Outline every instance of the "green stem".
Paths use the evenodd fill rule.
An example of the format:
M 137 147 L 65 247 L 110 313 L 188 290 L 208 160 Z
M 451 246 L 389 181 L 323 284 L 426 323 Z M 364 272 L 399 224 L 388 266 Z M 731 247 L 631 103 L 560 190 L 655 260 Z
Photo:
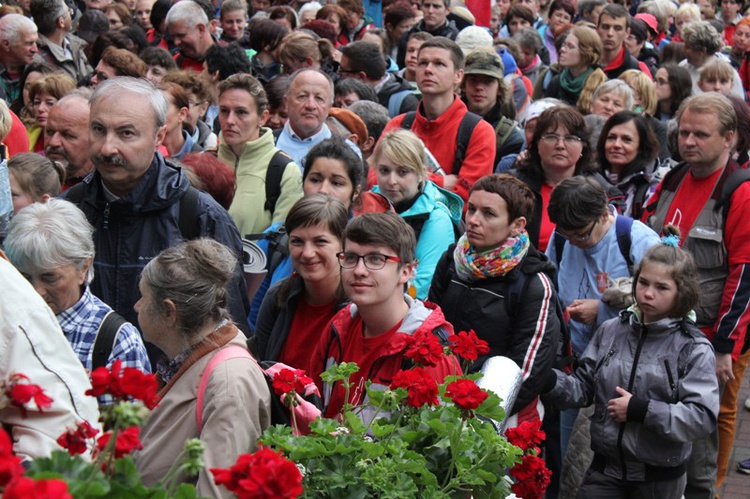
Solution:
M 183 463 L 186 451 L 183 449 L 166 474 L 162 480 L 162 482 L 167 490 L 170 491 L 169 483 L 173 481 L 176 475 L 177 477 L 184 467 L 184 463 Z M 171 494 L 168 496 L 171 497 Z
M 455 464 L 457 459 L 458 451 L 458 446 L 460 441 L 460 437 L 465 423 L 465 419 L 463 416 L 462 418 L 457 432 L 451 435 L 451 460 L 448 468 L 447 473 L 441 488 L 445 488 L 448 484 L 452 478 Z

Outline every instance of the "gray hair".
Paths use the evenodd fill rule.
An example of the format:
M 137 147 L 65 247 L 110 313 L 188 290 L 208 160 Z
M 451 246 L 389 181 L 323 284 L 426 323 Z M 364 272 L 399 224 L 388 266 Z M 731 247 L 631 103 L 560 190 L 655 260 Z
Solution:
M 525 28 L 516 32 L 511 39 L 517 43 L 521 47 L 531 48 L 536 54 L 542 49 L 543 43 L 542 38 L 536 30 L 532 28 Z
M 95 253 L 93 234 L 94 230 L 81 210 L 73 204 L 62 199 L 53 198 L 46 203 L 34 203 L 19 211 L 9 223 L 7 236 L 4 242 L 4 248 L 12 264 L 23 273 L 51 270 L 55 268 L 72 264 L 81 270 L 88 258 L 93 260 Z M 90 283 L 94 276 L 94 268 L 91 264 L 86 277 L 86 284 Z
M 183 0 L 173 5 L 169 10 L 166 17 L 166 24 L 168 25 L 178 22 L 184 22 L 186 27 L 190 28 L 194 28 L 200 24 L 204 26 L 208 26 L 209 22 L 206 14 L 198 4 L 189 0 Z
M 595 90 L 592 97 L 592 102 L 600 96 L 610 93 L 615 92 L 622 96 L 625 101 L 624 106 L 626 110 L 632 110 L 634 106 L 634 97 L 632 88 L 622 80 L 616 79 L 606 81 Z
M 0 18 L 0 40 L 6 40 L 13 44 L 17 43 L 20 37 L 20 33 L 23 28 L 34 33 L 38 31 L 36 26 L 33 21 L 20 14 L 8 14 Z
M 335 93 L 334 88 L 334 83 L 331 77 L 327 74 L 321 70 L 307 67 L 296 70 L 290 77 L 289 82 L 287 88 L 287 96 L 291 90 L 296 79 L 303 73 L 311 71 L 319 74 L 323 76 L 328 81 L 330 88 L 330 100 L 329 104 L 333 103 Z
M 352 104 L 348 109 L 360 117 L 365 124 L 369 135 L 377 143 L 385 127 L 390 119 L 387 108 L 376 102 L 361 100 Z
M 237 266 L 238 259 L 228 248 L 215 240 L 204 238 L 181 243 L 166 249 L 148 263 L 142 272 L 142 279 L 152 292 L 154 305 L 158 307 L 166 300 L 172 300 L 176 309 L 177 326 L 187 336 L 192 336 L 210 320 L 217 321 L 228 318 L 226 286 Z
M 694 21 L 684 25 L 682 29 L 682 37 L 686 47 L 705 50 L 707 55 L 712 55 L 719 51 L 723 45 L 723 37 L 708 21 Z
M 34 21 L 40 33 L 47 35 L 55 32 L 57 20 L 61 17 L 65 16 L 68 8 L 64 0 L 31 0 L 29 8 Z
M 168 102 L 164 92 L 160 91 L 149 81 L 145 79 L 131 77 L 121 76 L 106 80 L 98 85 L 89 102 L 91 109 L 100 101 L 112 98 L 121 98 L 124 93 L 132 93 L 146 98 L 154 114 L 155 118 L 156 131 L 165 124 L 168 110 Z

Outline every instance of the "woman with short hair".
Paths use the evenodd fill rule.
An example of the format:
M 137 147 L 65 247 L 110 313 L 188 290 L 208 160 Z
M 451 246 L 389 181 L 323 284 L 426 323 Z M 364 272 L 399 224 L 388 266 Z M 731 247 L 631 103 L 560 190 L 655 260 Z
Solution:
M 141 431 L 142 450 L 136 454 L 136 465 L 145 485 L 152 486 L 164 478 L 181 454 L 187 440 L 198 438 L 204 444 L 203 467 L 196 478 L 181 476 L 180 480 L 197 485 L 197 495 L 205 497 L 232 497 L 232 493 L 214 483 L 210 468 L 229 468 L 240 455 L 252 452 L 257 448 L 257 440 L 271 422 L 270 395 L 263 371 L 247 351 L 245 335 L 233 324 L 228 315 L 226 286 L 235 269 L 236 259 L 228 248 L 211 239 L 197 239 L 170 247 L 149 262 L 143 270 L 139 285 L 141 297 L 135 306 L 145 339 L 160 348 L 164 355 L 157 365 L 160 402 L 148 417 Z
M 273 223 L 282 221 L 293 204 L 302 196 L 301 177 L 299 169 L 291 159 L 276 148 L 272 131 L 264 126 L 268 118 L 268 99 L 261 83 L 249 74 L 240 73 L 231 76 L 219 84 L 219 122 L 221 126 L 218 154 L 219 159 L 236 170 L 237 187 L 229 212 L 243 236 L 262 232 Z M 281 169 L 278 196 L 273 206 L 267 202 L 266 181 L 271 167 Z
M 28 128 L 29 142 L 29 152 L 44 152 L 44 128 L 46 124 L 49 111 L 54 104 L 64 96 L 76 88 L 76 82 L 68 75 L 64 73 L 51 73 L 43 76 L 33 83 L 29 89 L 29 101 L 33 110 L 34 116 L 34 124 Z
M 45 203 L 34 203 L 21 210 L 10 222 L 4 248 L 11 262 L 28 279 L 56 316 L 65 335 L 83 366 L 89 371 L 101 366 L 111 367 L 115 361 L 121 361 L 123 367 L 131 367 L 150 373 L 151 367 L 146 350 L 138 330 L 131 324 L 123 321 L 108 340 L 110 347 L 108 354 L 98 361 L 102 364 L 96 365 L 94 349 L 99 334 L 103 334 L 102 324 L 109 315 L 114 313 L 112 308 L 91 293 L 89 286 L 94 276 L 93 263 L 95 256 L 93 229 L 80 209 L 70 202 L 59 199 L 51 199 Z M 106 403 L 112 399 L 104 396 L 99 398 L 100 403 Z M 106 342 L 106 336 L 101 340 Z
M 631 111 L 634 106 L 634 97 L 633 92 L 629 85 L 624 81 L 619 79 L 609 80 L 600 85 L 594 92 L 589 106 L 585 108 L 578 107 L 583 114 L 592 114 L 607 119 L 616 113 L 624 110 Z

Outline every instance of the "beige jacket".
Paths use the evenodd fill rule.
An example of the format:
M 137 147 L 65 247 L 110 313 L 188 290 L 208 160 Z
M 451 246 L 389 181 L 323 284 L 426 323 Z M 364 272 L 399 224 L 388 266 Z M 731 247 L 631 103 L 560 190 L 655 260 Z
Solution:
M 203 430 L 199 434 L 196 422 L 196 403 L 198 387 L 202 373 L 216 352 L 212 352 L 196 360 L 170 388 L 150 415 L 141 431 L 143 449 L 136 455 L 136 463 L 145 485 L 152 486 L 162 480 L 177 459 L 188 439 L 200 438 L 205 445 L 204 461 L 205 465 L 197 480 L 197 494 L 202 497 L 232 497 L 231 493 L 222 486 L 215 486 L 209 468 L 229 468 L 241 454 L 252 452 L 257 449 L 257 439 L 271 423 L 270 395 L 263 373 L 255 361 L 244 358 L 229 359 L 217 365 L 211 375 L 205 392 L 202 419 Z M 226 346 L 232 345 L 245 347 L 245 336 L 237 329 L 237 334 Z M 196 479 L 184 477 L 184 481 L 188 482 Z

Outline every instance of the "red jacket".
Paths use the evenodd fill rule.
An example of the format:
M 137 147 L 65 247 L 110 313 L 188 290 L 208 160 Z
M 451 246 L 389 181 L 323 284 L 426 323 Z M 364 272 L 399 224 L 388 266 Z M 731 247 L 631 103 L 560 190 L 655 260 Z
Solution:
M 453 333 L 453 327 L 445 318 L 440 307 L 432 303 L 415 300 L 405 296 L 410 307 L 400 326 L 390 341 L 386 344 L 364 379 L 372 381 L 373 385 L 388 387 L 396 373 L 401 370 L 409 338 L 424 331 L 446 338 Z M 311 374 L 320 388 L 325 407 L 325 413 L 328 418 L 340 413 L 341 406 L 329 406 L 333 390 L 340 387 L 323 384 L 320 380 L 320 374 L 334 364 L 354 361 L 355 359 L 342 358 L 348 344 L 361 338 L 362 332 L 360 328 L 356 327 L 358 312 L 356 305 L 350 304 L 335 315 L 329 326 L 320 338 L 311 363 Z M 441 384 L 446 376 L 463 374 L 456 357 L 443 356 L 441 362 L 433 367 L 426 367 L 425 370 L 435 378 Z M 356 399 L 354 387 L 349 400 L 357 406 L 365 401 Z
M 451 175 L 456 151 L 456 138 L 461 120 L 468 111 L 467 106 L 455 95 L 454 102 L 444 113 L 434 120 L 429 120 L 423 115 L 421 102 L 418 107 L 416 117 L 411 129 L 422 140 L 446 173 Z M 496 149 L 495 131 L 491 125 L 482 119 L 475 128 L 466 150 L 465 158 L 458 176 L 458 181 L 453 191 L 463 199 L 465 204 L 468 200 L 469 191 L 478 179 L 493 172 Z M 383 133 L 400 128 L 405 115 L 399 115 L 390 120 Z M 428 178 L 441 187 L 444 187 L 444 177 L 439 174 L 431 174 Z M 374 169 L 370 168 L 370 172 L 375 175 Z

